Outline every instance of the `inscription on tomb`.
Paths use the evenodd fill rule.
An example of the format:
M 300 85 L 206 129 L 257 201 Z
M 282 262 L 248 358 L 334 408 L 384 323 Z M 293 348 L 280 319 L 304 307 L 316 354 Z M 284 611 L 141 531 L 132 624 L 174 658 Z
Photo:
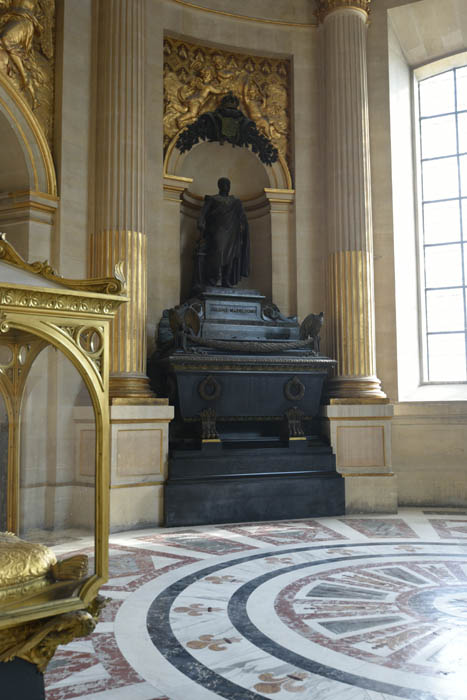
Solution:
M 216 301 L 214 303 L 206 302 L 206 317 L 209 319 L 225 318 L 226 316 L 232 319 L 251 319 L 255 320 L 260 319 L 260 304 L 235 304 Z

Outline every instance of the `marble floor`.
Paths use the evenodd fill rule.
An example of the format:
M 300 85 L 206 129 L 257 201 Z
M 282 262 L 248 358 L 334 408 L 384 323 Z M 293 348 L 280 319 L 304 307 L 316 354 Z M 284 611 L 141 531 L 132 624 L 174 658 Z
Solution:
M 289 521 L 136 531 L 111 536 L 110 581 L 101 591 L 109 600 L 95 631 L 89 638 L 74 641 L 57 652 L 46 673 L 46 700 L 185 700 L 287 698 L 297 697 L 313 700 L 387 700 L 395 698 L 438 700 L 467 699 L 467 509 L 408 509 L 391 516 L 348 516 Z

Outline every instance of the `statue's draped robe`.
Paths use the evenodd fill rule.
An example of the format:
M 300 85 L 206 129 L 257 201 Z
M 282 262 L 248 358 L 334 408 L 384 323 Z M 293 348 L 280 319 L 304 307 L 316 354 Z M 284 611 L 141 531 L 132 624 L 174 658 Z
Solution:
M 239 282 L 241 277 L 247 277 L 249 273 L 250 245 L 248 222 L 241 201 L 232 195 L 206 195 L 198 224 L 200 229 L 204 234 L 206 249 L 206 255 L 204 273 L 203 277 L 206 284 L 216 285 L 220 279 L 223 286 L 234 286 Z

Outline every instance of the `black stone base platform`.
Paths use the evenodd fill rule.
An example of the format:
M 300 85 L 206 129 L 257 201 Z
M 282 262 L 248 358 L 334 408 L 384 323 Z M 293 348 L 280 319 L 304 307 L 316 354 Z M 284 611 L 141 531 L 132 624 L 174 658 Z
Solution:
M 169 477 L 165 487 L 165 525 L 170 527 L 192 525 L 303 518 L 330 515 L 342 515 L 345 511 L 344 480 L 335 470 L 335 458 L 328 446 L 311 441 L 304 441 L 299 444 L 294 443 L 289 447 L 277 447 L 231 448 L 214 443 L 201 450 L 172 450 Z
M 173 526 L 301 518 L 344 514 L 344 479 L 336 472 L 335 459 L 329 446 L 320 435 L 318 417 L 324 381 L 337 362 L 319 353 L 319 334 L 324 314 L 309 314 L 300 327 L 296 317 L 285 317 L 276 306 L 256 290 L 206 287 L 198 289 L 197 296 L 174 308 L 165 310 L 158 329 L 158 348 L 149 365 L 153 388 L 158 395 L 167 396 L 175 408 L 175 418 L 170 427 L 169 477 L 165 487 L 165 525 Z
M 45 700 L 44 679 L 43 674 L 39 671 L 35 665 L 19 658 L 16 658 L 9 662 L 4 662 L 0 663 L 0 697 L 3 700 Z

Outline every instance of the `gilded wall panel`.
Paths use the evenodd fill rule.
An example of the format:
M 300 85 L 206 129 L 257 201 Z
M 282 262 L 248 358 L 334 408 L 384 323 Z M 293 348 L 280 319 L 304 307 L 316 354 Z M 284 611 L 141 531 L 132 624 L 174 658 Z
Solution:
M 231 91 L 239 98 L 242 111 L 256 123 L 258 130 L 271 140 L 290 167 L 291 154 L 290 133 L 291 112 L 290 105 L 290 60 L 228 52 L 215 48 L 193 44 L 167 36 L 164 41 L 164 150 L 177 133 L 193 122 L 204 112 L 213 110 L 218 106 L 221 97 Z
M 0 0 L 0 71 L 10 79 L 19 93 L 25 97 L 43 129 L 50 145 L 52 141 L 54 102 L 55 6 L 55 0 Z

